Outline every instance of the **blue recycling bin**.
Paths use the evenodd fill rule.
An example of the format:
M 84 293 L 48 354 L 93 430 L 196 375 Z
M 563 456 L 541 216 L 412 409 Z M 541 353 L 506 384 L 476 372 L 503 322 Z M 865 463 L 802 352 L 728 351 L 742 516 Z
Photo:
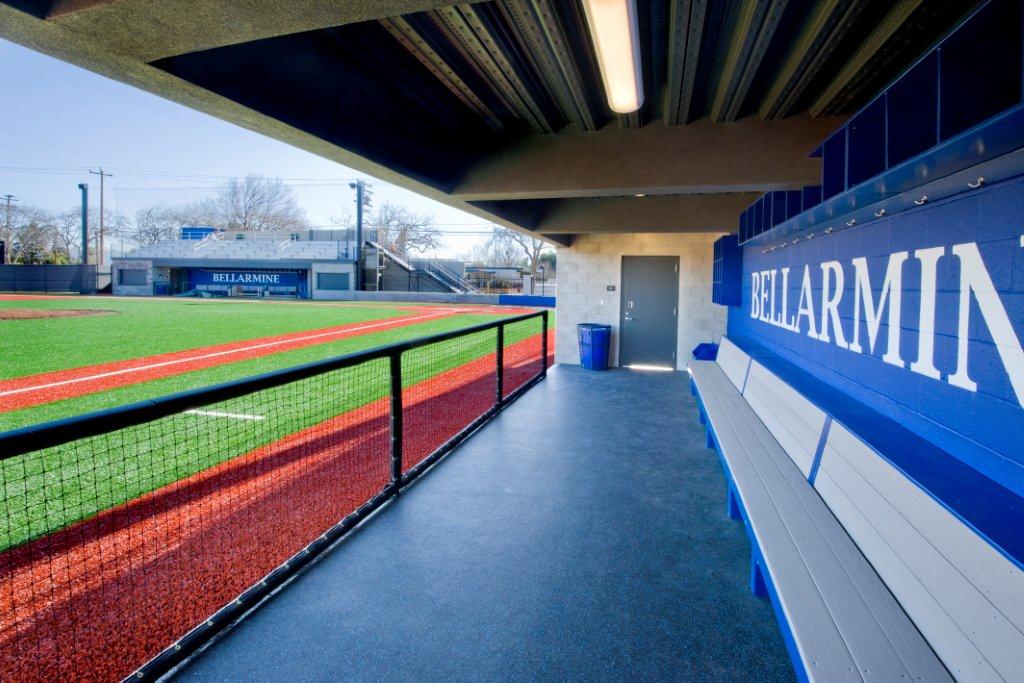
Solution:
M 581 323 L 577 325 L 581 365 L 584 369 L 602 371 L 608 369 L 608 362 L 611 332 L 611 325 L 591 323 Z
M 707 361 L 717 360 L 718 344 L 712 343 L 701 343 L 693 349 L 692 353 L 694 360 Z

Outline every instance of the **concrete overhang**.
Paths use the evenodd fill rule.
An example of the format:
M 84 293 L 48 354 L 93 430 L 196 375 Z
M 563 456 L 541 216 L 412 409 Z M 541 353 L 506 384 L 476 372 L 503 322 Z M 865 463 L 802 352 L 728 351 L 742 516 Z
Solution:
M 476 163 L 454 187 L 451 195 L 463 201 L 506 200 L 668 194 L 746 193 L 780 189 L 793 189 L 820 182 L 820 160 L 808 157 L 816 146 L 844 121 L 838 117 L 815 119 L 802 115 L 779 121 L 764 121 L 750 116 L 738 122 L 719 124 L 705 118 L 682 127 L 653 124 L 635 131 L 609 127 L 596 132 L 529 137 Z
M 533 229 L 537 232 L 549 236 L 565 234 L 612 232 L 732 232 L 735 228 L 736 216 L 758 197 L 757 193 L 725 193 L 719 194 L 654 195 L 641 198 L 631 197 L 614 197 L 559 199 L 552 202 L 542 218 Z

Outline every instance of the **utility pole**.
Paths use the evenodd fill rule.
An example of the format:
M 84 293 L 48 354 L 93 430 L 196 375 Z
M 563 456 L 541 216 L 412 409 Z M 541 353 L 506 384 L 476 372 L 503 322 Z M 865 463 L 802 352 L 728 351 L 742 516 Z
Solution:
M 11 214 L 11 205 L 13 201 L 17 201 L 16 197 L 11 194 L 6 194 L 0 197 L 6 201 L 6 223 L 5 234 L 7 238 L 12 241 Z M 5 243 L 2 256 L 0 259 L 0 265 L 5 264 L 8 258 L 7 254 L 13 246 Z
M 81 261 L 82 265 L 88 265 L 88 184 L 81 183 L 77 185 L 81 192 Z
M 364 285 L 363 276 L 363 254 L 362 250 L 363 244 L 364 206 L 369 206 L 369 194 L 367 190 L 365 181 L 360 179 L 348 185 L 356 191 L 356 236 L 355 259 L 356 264 L 355 269 L 355 287 L 356 291 L 362 291 Z
M 98 171 L 89 171 L 90 174 L 98 175 L 100 178 L 100 198 L 99 229 L 97 235 L 97 267 L 102 267 L 103 263 L 104 245 L 103 243 L 105 231 L 104 222 L 104 181 L 105 177 L 113 177 L 113 173 L 105 173 L 101 166 Z

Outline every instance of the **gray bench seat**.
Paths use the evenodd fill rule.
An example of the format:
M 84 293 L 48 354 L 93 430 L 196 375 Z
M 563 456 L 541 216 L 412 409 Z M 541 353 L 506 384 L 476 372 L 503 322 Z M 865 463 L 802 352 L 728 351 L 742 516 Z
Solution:
M 742 393 L 751 380 L 749 362 L 741 372 L 737 348 L 724 342 L 719 362 L 691 362 L 690 370 L 709 429 L 709 437 L 722 459 L 730 489 L 730 514 L 743 517 L 752 545 L 751 583 L 755 593 L 771 597 L 799 676 L 809 680 L 909 680 L 938 681 L 951 679 L 945 667 L 839 521 L 808 481 L 808 454 L 817 451 L 826 419 L 791 396 L 773 402 L 768 394 L 755 403 L 764 417 L 760 417 Z M 776 433 L 789 435 L 789 453 L 762 420 L 777 421 Z M 784 391 L 766 377 L 760 392 Z

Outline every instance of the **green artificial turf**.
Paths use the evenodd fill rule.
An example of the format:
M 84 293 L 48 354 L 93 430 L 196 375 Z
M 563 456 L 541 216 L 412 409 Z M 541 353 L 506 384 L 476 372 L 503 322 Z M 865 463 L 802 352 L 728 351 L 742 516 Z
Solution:
M 384 397 L 389 391 L 387 361 L 378 360 L 208 406 L 204 410 L 262 416 L 256 421 L 182 414 L 59 447 L 0 461 L 0 490 L 3 494 L 0 519 L 0 550 L 41 536 L 244 453 Z M 202 370 L 110 391 L 0 415 L 0 430 L 146 399 L 390 343 L 494 320 L 494 316 L 473 314 L 454 316 Z M 496 333 L 492 330 L 407 352 L 403 357 L 403 383 L 406 387 L 495 351 Z M 508 326 L 505 338 L 506 346 L 540 332 L 540 319 Z M 290 324 L 296 324 L 291 315 L 275 312 Z M 255 334 L 275 334 L 284 330 L 274 329 Z M 287 306 L 267 304 L 256 309 Z M 224 303 L 221 308 L 246 306 Z M 362 308 L 359 314 L 379 313 Z
M 92 309 L 117 312 L 109 315 L 21 320 L 0 320 L 0 379 L 141 357 L 254 338 L 336 326 L 363 321 L 386 319 L 408 314 L 393 306 L 323 303 L 233 302 L 186 299 L 131 300 L 96 297 L 52 300 L 0 301 L 0 308 L 42 309 L 53 310 Z

